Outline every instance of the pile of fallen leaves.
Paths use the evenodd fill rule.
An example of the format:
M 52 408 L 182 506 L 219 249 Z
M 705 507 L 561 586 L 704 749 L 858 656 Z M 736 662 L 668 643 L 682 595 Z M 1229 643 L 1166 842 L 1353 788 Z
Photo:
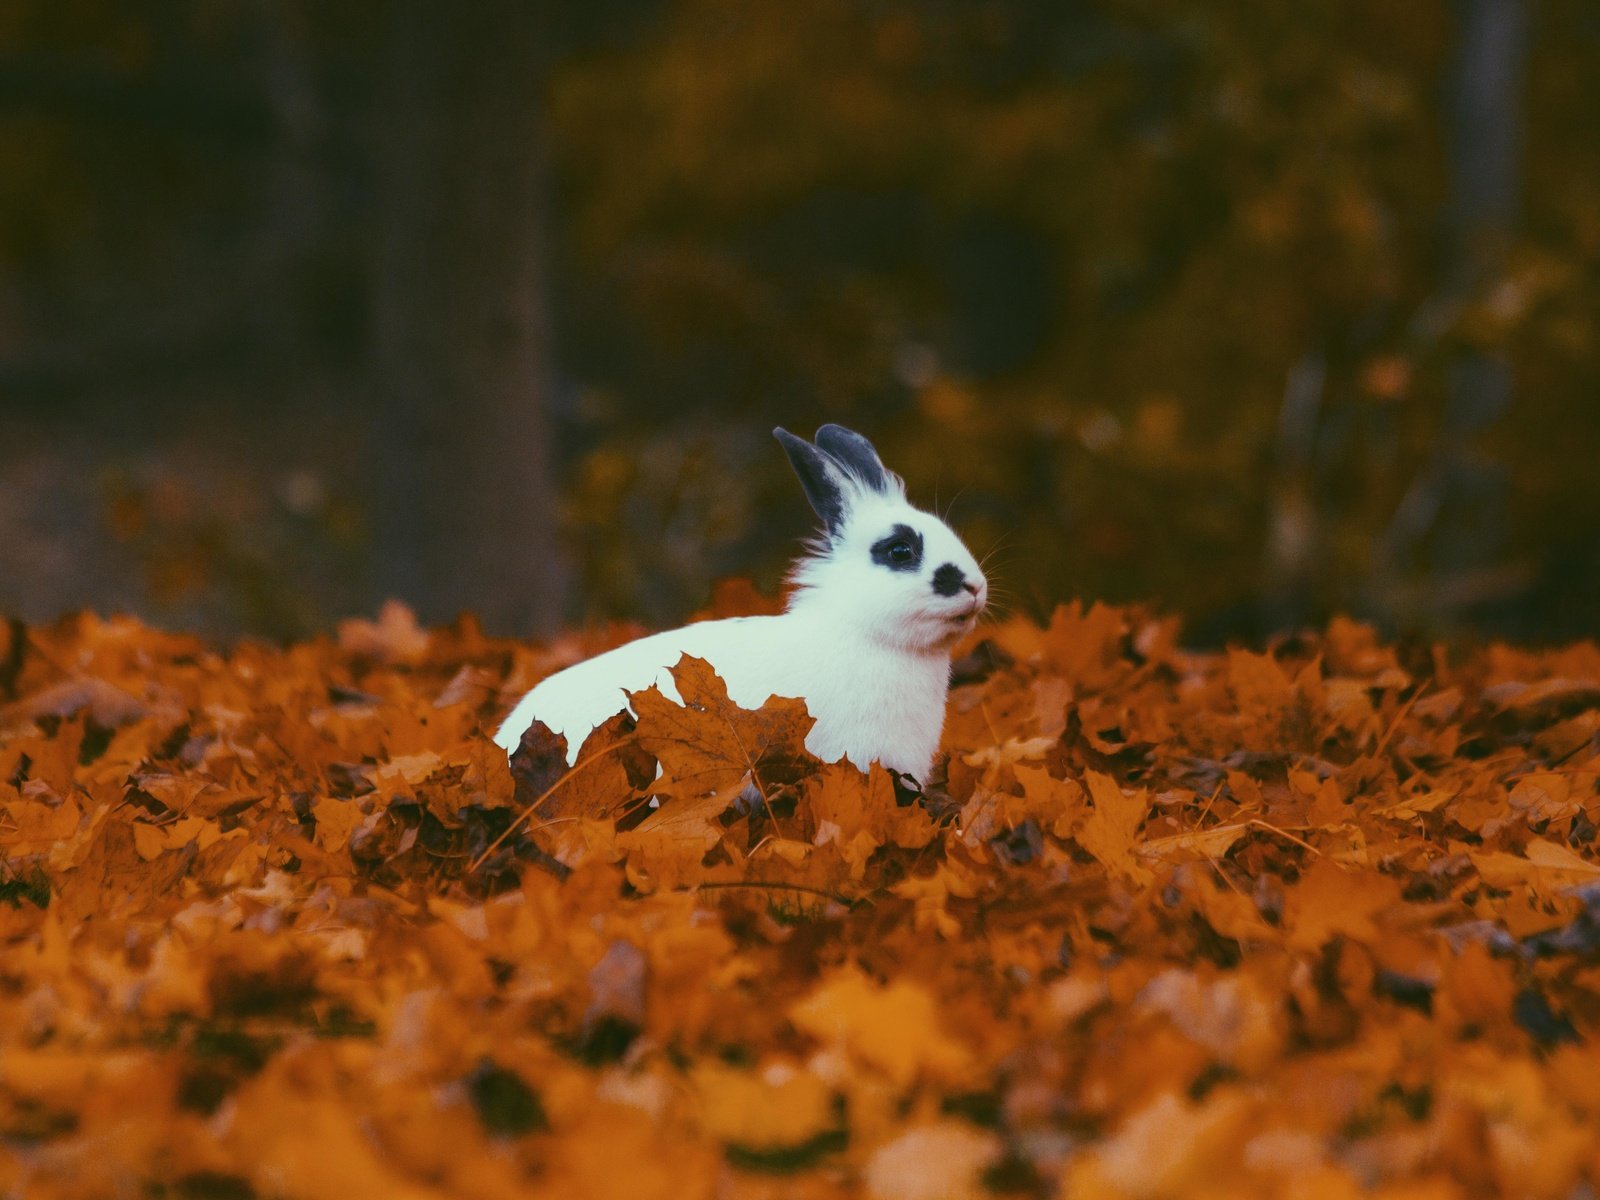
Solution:
M 704 663 L 679 664 L 681 705 L 644 691 L 565 768 L 565 745 L 537 726 L 509 764 L 483 733 L 539 677 L 617 639 L 601 635 L 535 648 L 484 639 L 469 623 L 425 632 L 398 607 L 313 644 L 218 649 L 123 620 L 74 617 L 0 642 L 0 1195 L 38 1197 L 311 1198 L 712 1197 L 1580 1197 L 1600 1186 L 1600 649 L 1390 647 L 1350 621 L 1255 652 L 1185 653 L 1172 624 L 1137 610 L 1068 606 L 1043 629 L 1018 620 L 980 633 L 957 660 L 942 772 L 923 791 L 806 756 L 804 705 L 776 698 L 756 713 L 736 709 Z

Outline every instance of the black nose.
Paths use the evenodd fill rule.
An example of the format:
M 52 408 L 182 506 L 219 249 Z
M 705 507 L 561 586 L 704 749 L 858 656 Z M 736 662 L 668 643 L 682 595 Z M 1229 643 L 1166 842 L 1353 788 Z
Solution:
M 975 587 L 967 582 L 961 569 L 953 563 L 947 563 L 937 567 L 932 576 L 932 586 L 935 593 L 945 597 L 953 597 L 964 588 L 975 593 Z

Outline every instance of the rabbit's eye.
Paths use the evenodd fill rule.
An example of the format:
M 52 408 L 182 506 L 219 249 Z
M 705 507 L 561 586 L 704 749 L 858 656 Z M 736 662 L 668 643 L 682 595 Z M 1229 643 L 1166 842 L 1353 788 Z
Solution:
M 922 538 L 914 529 L 905 525 L 896 525 L 882 538 L 873 545 L 871 553 L 873 561 L 893 571 L 908 572 L 916 570 L 921 563 L 923 552 Z

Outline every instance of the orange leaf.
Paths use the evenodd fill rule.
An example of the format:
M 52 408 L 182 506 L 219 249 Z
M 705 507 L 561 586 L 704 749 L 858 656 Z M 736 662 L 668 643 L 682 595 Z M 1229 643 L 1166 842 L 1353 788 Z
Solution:
M 1095 771 L 1086 771 L 1084 778 L 1094 807 L 1075 835 L 1078 842 L 1110 871 L 1138 885 L 1147 884 L 1153 877 L 1151 871 L 1134 857 L 1134 839 L 1148 808 L 1148 798 L 1142 790 L 1126 794 L 1110 777 Z
M 1340 934 L 1359 940 L 1371 940 L 1376 934 L 1376 916 L 1400 904 L 1400 889 L 1393 879 L 1373 872 L 1348 871 L 1325 858 L 1318 858 L 1288 894 L 1282 921 L 1292 947 L 1303 950 L 1318 949 L 1333 936 Z
M 896 981 L 885 986 L 877 985 L 853 969 L 836 972 L 788 1011 L 794 1026 L 815 1038 L 842 1047 L 861 1062 L 879 1070 L 896 1086 L 906 1088 L 920 1075 L 943 1079 L 957 1078 L 971 1060 L 967 1048 L 944 1032 L 934 997 L 922 987 L 909 981 Z
M 638 722 L 636 735 L 640 745 L 660 762 L 664 777 L 656 787 L 659 795 L 702 795 L 725 790 L 749 774 L 759 775 L 759 767 L 768 760 L 804 758 L 804 741 L 813 723 L 802 700 L 771 697 L 757 711 L 742 710 L 728 698 L 726 687 L 707 661 L 686 655 L 671 670 L 682 704 L 675 704 L 654 687 L 628 694 Z

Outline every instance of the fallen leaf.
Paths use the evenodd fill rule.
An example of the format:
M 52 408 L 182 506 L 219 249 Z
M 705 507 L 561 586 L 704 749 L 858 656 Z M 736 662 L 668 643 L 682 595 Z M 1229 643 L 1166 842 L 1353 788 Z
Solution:
M 925 989 L 907 981 L 878 986 L 853 969 L 835 973 L 788 1011 L 796 1028 L 822 1041 L 840 1045 L 854 1057 L 880 1071 L 897 1087 L 907 1087 L 921 1074 L 945 1079 L 959 1073 L 970 1061 L 964 1046 L 943 1031 L 934 999 Z
M 864 1176 L 869 1192 L 879 1200 L 975 1200 L 989 1194 L 982 1181 L 983 1172 L 998 1159 L 1002 1147 L 997 1136 L 949 1120 L 909 1129 L 873 1152 L 865 1167 Z
M 1140 791 L 1125 792 L 1108 776 L 1096 771 L 1085 772 L 1085 782 L 1094 807 L 1075 835 L 1079 843 L 1108 869 L 1141 886 L 1152 878 L 1151 871 L 1134 857 L 1135 836 L 1145 817 L 1148 806 L 1147 797 Z
M 754 712 L 740 709 L 729 700 L 726 687 L 706 661 L 685 655 L 671 671 L 682 703 L 675 704 L 654 687 L 628 695 L 637 718 L 637 742 L 661 764 L 663 777 L 658 787 L 659 795 L 700 796 L 728 789 L 748 775 L 759 779 L 764 761 L 805 758 L 804 741 L 813 723 L 801 700 L 772 697 Z

